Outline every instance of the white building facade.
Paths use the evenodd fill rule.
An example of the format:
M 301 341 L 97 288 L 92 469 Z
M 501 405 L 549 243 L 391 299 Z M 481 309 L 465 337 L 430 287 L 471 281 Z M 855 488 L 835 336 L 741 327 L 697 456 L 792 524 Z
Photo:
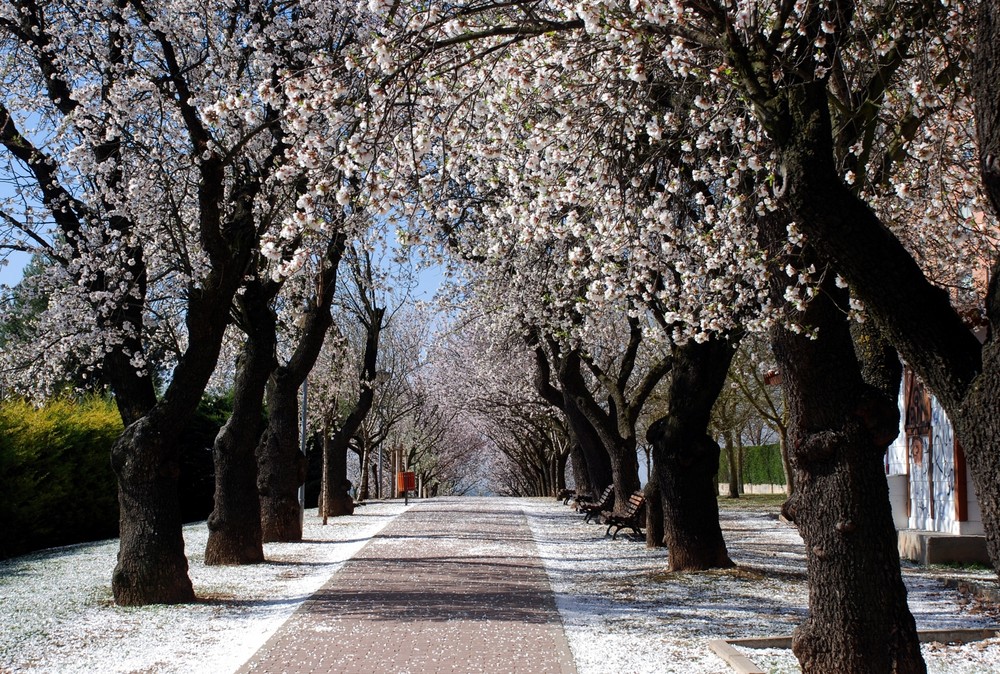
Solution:
M 962 448 L 956 438 L 951 424 L 942 407 L 920 380 L 907 368 L 904 377 L 902 394 L 899 398 L 900 410 L 900 433 L 886 454 L 886 467 L 894 520 L 897 528 L 957 535 L 982 535 L 983 531 L 981 516 Z

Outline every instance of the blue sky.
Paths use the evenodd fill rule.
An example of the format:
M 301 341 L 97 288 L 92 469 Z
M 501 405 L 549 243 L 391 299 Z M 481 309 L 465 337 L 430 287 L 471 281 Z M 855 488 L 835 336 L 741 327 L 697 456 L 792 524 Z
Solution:
M 23 268 L 30 259 L 29 255 L 19 252 L 9 253 L 7 260 L 8 264 L 0 267 L 0 284 L 13 286 L 20 282 L 23 274 Z

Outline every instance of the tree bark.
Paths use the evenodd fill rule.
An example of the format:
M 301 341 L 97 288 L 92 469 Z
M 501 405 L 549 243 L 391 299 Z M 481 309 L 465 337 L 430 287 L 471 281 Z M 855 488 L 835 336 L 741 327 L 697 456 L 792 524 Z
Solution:
M 571 439 L 570 444 L 570 462 L 571 470 L 574 480 L 575 489 L 577 494 L 595 494 L 595 488 L 591 480 L 588 472 L 586 459 L 578 442 Z M 572 434 L 572 430 L 568 429 L 568 433 Z
M 590 484 L 594 489 L 595 496 L 607 486 L 613 483 L 613 477 L 610 457 L 593 427 L 576 405 L 574 401 L 567 396 L 564 408 L 570 434 L 584 458 Z
M 567 394 L 567 378 L 575 382 L 579 377 L 580 359 L 576 356 L 569 362 L 561 362 L 555 372 L 560 388 L 556 389 L 552 382 L 552 369 L 545 349 L 539 345 L 537 336 L 532 336 L 527 340 L 528 346 L 534 350 L 536 366 L 534 380 L 536 390 L 545 401 L 563 412 L 571 441 L 578 453 L 574 461 L 574 471 L 579 466 L 585 470 L 586 479 L 581 481 L 587 488 L 585 492 L 578 486 L 576 491 L 596 496 L 608 485 L 613 483 L 611 461 L 595 429 L 580 409 L 573 397 Z M 576 368 L 576 378 L 566 375 L 572 368 Z
M 712 408 L 722 388 L 735 348 L 724 338 L 714 337 L 701 344 L 692 341 L 674 348 L 673 372 L 668 393 L 667 415 L 650 425 L 646 438 L 653 446 L 655 474 L 659 485 L 664 516 L 664 538 L 669 551 L 671 572 L 733 567 L 720 527 L 715 477 L 719 469 L 720 447 L 707 433 Z
M 331 440 L 329 433 L 324 433 L 323 444 L 325 474 L 323 478 L 324 488 L 321 493 L 320 507 L 320 514 L 325 525 L 328 517 L 344 516 L 354 514 L 354 502 L 349 492 L 350 483 L 347 477 L 347 465 L 348 447 L 335 447 Z
M 266 399 L 268 415 L 267 427 L 257 451 L 258 475 L 257 487 L 260 495 L 263 542 L 296 542 L 302 539 L 302 511 L 297 494 L 299 485 L 304 484 L 306 461 L 299 448 L 299 391 L 318 356 L 332 321 L 330 310 L 336 286 L 338 269 L 346 246 L 346 236 L 340 232 L 331 237 L 324 258 L 324 265 L 316 276 L 316 294 L 305 310 L 305 324 L 295 350 L 286 364 L 277 366 L 271 374 L 266 389 Z
M 644 489 L 646 501 L 646 548 L 661 548 L 666 546 L 665 538 L 663 504 L 662 498 L 656 476 L 655 470 L 653 470 L 651 476 Z
M 275 366 L 276 327 L 274 314 L 269 305 L 270 298 L 259 279 L 248 282 L 242 296 L 236 299 L 242 326 L 247 336 L 236 363 L 232 415 L 220 431 L 213 446 L 215 477 L 214 508 L 207 521 L 209 532 L 205 553 L 205 565 L 234 565 L 258 563 L 264 561 L 255 451 L 263 429 L 263 401 L 269 374 Z
M 553 496 L 566 489 L 567 484 L 566 475 L 566 470 L 570 455 L 569 448 L 556 454 L 554 458 L 554 469 L 555 473 L 554 478 Z
M 329 452 L 328 472 L 325 478 L 328 489 L 325 495 L 325 502 L 320 506 L 327 516 L 339 516 L 353 514 L 353 501 L 348 492 L 350 484 L 346 476 L 347 454 L 351 440 L 358 431 L 374 404 L 379 344 L 385 313 L 385 307 L 368 307 L 369 315 L 362 318 L 366 331 L 366 340 L 359 377 L 359 397 L 352 410 L 333 434 L 324 438 L 325 451 Z
M 158 603 L 167 604 L 191 602 L 195 597 L 192 584 L 188 576 L 177 489 L 179 466 L 175 440 L 177 425 L 164 423 L 163 415 L 151 413 L 128 426 L 113 446 L 112 458 L 119 485 L 120 523 L 120 544 L 118 561 L 111 580 L 116 604 L 123 606 L 134 606 Z
M 729 469 L 728 494 L 729 498 L 739 498 L 741 486 L 740 474 L 740 458 L 732 438 L 732 433 L 727 431 L 724 435 L 725 449 Z
M 790 497 L 794 494 L 795 488 L 795 482 L 794 471 L 791 464 L 788 448 L 787 431 L 783 428 L 779 435 L 779 449 L 781 457 L 783 474 L 785 479 L 784 490 L 786 497 Z
M 628 504 L 631 494 L 640 490 L 641 486 L 639 475 L 639 465 L 635 437 L 622 439 L 614 444 L 606 442 L 606 449 L 611 461 L 613 481 L 615 485 L 616 497 L 616 508 L 621 508 Z
M 599 407 L 585 384 L 581 371 L 581 359 L 575 351 L 563 356 L 559 364 L 558 375 L 565 401 L 565 410 L 570 426 L 587 457 L 593 483 L 598 484 L 600 479 L 610 477 L 603 485 L 615 484 L 615 505 L 627 503 L 632 492 L 639 489 L 638 465 L 635 438 L 631 437 L 631 450 L 628 446 L 629 438 L 616 437 L 615 433 L 606 428 L 602 431 L 598 424 L 610 425 L 608 416 L 603 410 L 597 411 Z
M 818 330 L 816 339 L 781 328 L 773 333 L 773 350 L 782 375 L 789 415 L 789 454 L 795 477 L 795 492 L 783 507 L 783 513 L 796 524 L 805 544 L 810 593 L 808 619 L 794 631 L 793 649 L 805 673 L 836 672 L 859 674 L 925 672 L 913 617 L 909 611 L 899 565 L 896 533 L 892 520 L 883 461 L 885 451 L 898 432 L 898 410 L 894 398 L 864 381 L 846 316 L 847 295 L 833 284 L 832 274 L 827 274 L 819 292 L 796 321 Z M 784 295 L 784 260 L 776 259 L 772 272 L 772 295 L 775 300 Z M 775 218 L 766 226 L 774 242 L 781 239 L 786 218 Z M 806 252 L 798 264 L 814 262 Z
M 370 491 L 369 484 L 369 476 L 368 472 L 371 461 L 371 448 L 366 441 L 362 454 L 359 458 L 360 468 L 360 483 L 358 486 L 358 501 L 363 502 L 368 500 Z
M 899 397 L 903 373 L 903 365 L 896 350 L 877 325 L 870 320 L 862 323 L 852 322 L 850 329 L 856 356 L 860 366 L 863 380 L 881 392 L 890 400 L 895 400 Z
M 948 409 L 967 457 L 986 531 L 990 557 L 995 570 L 1000 574 L 1000 480 L 995 479 L 1000 472 L 1000 453 L 996 450 L 1000 439 L 1000 416 L 997 411 L 1000 394 L 1000 273 L 1000 254 L 992 259 L 985 306 L 988 329 L 982 349 L 982 372 L 970 388 L 958 412 Z M 995 217 L 1000 218 L 1000 6 L 995 2 L 981 2 L 973 82 L 981 177 Z
M 270 376 L 266 389 L 266 401 L 268 413 L 267 427 L 257 451 L 258 469 L 257 485 L 260 497 L 262 534 L 263 542 L 296 542 L 302 540 L 302 512 L 298 497 L 298 489 L 305 479 L 306 460 L 299 447 L 299 433 L 300 415 L 299 398 L 300 378 L 286 368 L 279 366 Z

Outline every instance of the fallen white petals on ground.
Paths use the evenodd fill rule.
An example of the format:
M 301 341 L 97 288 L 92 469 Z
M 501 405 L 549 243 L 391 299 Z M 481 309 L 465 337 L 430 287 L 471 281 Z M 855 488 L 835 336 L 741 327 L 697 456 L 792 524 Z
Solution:
M 731 558 L 739 565 L 736 569 L 696 573 L 666 574 L 667 551 L 646 548 L 642 541 L 605 538 L 605 527 L 584 523 L 582 515 L 552 499 L 536 499 L 524 509 L 550 579 L 579 674 L 645 673 L 720 674 L 734 671 L 708 648 L 709 640 L 788 635 L 807 616 L 808 596 L 804 547 L 795 527 L 778 520 L 776 510 L 723 510 L 720 517 Z M 998 624 L 991 610 L 943 586 L 942 577 L 959 577 L 986 583 L 997 581 L 991 572 L 919 567 L 903 564 L 910 606 L 919 630 L 994 627 Z M 983 674 L 1000 671 L 1000 640 L 993 639 L 961 645 L 924 644 L 923 652 L 930 674 Z M 782 674 L 801 671 L 790 649 L 742 649 L 743 653 L 765 671 Z
M 323 527 L 312 510 L 306 514 L 305 543 L 265 545 L 267 564 L 240 567 L 206 567 L 202 561 L 207 532 L 204 523 L 184 527 L 190 574 L 200 601 L 189 605 L 121 608 L 111 602 L 110 578 L 118 548 L 117 540 L 71 546 L 0 562 L 0 672 L 60 674 L 173 673 L 223 674 L 237 670 L 309 595 L 405 507 L 400 503 L 372 503 Z M 641 673 L 726 674 L 733 671 L 708 648 L 708 640 L 787 635 L 808 613 L 804 550 L 796 530 L 763 509 L 722 510 L 722 521 L 728 547 L 738 569 L 692 574 L 666 574 L 667 553 L 626 538 L 613 541 L 604 536 L 604 526 L 584 524 L 580 515 L 552 499 L 511 499 L 511 509 L 524 511 L 551 582 L 579 674 Z M 968 599 L 941 583 L 944 576 L 995 584 L 993 573 L 907 566 L 903 567 L 912 609 L 920 630 L 997 626 L 993 606 Z M 926 644 L 923 650 L 930 674 L 984 674 L 1000 671 L 1000 638 L 961 645 Z M 785 649 L 743 649 L 765 671 L 781 674 L 799 671 L 794 657 Z M 503 555 L 505 541 L 479 541 L 481 555 Z
M 0 672 L 107 674 L 134 672 L 176 674 L 233 672 L 246 661 L 308 596 L 321 587 L 334 571 L 406 507 L 401 503 L 369 503 L 348 517 L 332 518 L 324 527 L 313 509 L 306 513 L 303 543 L 265 543 L 266 563 L 246 566 L 204 566 L 204 551 L 208 533 L 204 523 L 185 526 L 184 535 L 190 575 L 199 601 L 194 604 L 127 608 L 114 606 L 109 583 L 119 547 L 117 539 L 58 548 L 0 562 Z

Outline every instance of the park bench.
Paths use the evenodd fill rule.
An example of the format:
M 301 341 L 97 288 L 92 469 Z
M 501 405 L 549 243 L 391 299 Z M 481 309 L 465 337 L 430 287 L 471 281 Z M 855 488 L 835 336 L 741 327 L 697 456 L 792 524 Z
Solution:
M 585 522 L 589 523 L 592 519 L 596 519 L 602 511 L 612 509 L 614 502 L 614 484 L 607 487 L 602 493 L 599 498 L 593 501 L 582 501 L 577 504 L 577 511 L 585 513 Z
M 562 500 L 564 505 L 567 505 L 569 500 L 575 496 L 576 496 L 576 491 L 573 489 L 562 489 L 557 493 L 556 500 Z
M 602 512 L 603 520 L 608 526 L 605 536 L 612 535 L 612 539 L 616 539 L 618 533 L 624 528 L 629 528 L 638 536 L 644 536 L 641 529 L 645 515 L 644 510 L 645 498 L 643 492 L 637 491 L 631 494 L 627 505 L 622 513 L 607 511 Z M 612 528 L 616 529 L 613 534 L 611 532 Z

